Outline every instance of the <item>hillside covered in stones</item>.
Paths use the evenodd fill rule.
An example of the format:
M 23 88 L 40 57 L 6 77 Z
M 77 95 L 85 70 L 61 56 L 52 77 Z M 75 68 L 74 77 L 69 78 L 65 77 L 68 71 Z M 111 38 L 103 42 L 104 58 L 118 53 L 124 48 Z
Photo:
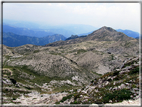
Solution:
M 123 63 L 128 61 L 128 60 L 136 57 L 138 62 L 139 48 L 139 40 L 131 38 L 122 33 L 116 31 L 111 28 L 107 27 L 102 27 L 91 34 L 85 37 L 78 38 L 65 41 L 61 41 L 45 45 L 47 46 L 38 46 L 29 44 L 17 47 L 8 47 L 3 44 L 3 69 L 2 67 L 3 73 L 3 103 L 6 104 L 11 103 L 20 104 L 25 103 L 20 101 L 23 99 L 29 98 L 36 92 L 33 102 L 28 104 L 53 104 L 58 102 L 64 97 L 68 95 L 73 90 L 77 90 L 85 87 L 92 81 L 92 84 L 96 84 L 95 86 L 99 88 L 99 86 L 93 80 L 95 79 L 98 83 L 103 84 L 100 78 L 107 73 L 111 75 L 113 71 L 118 70 L 118 69 L 123 70 Z M 74 102 L 81 100 L 79 99 L 75 99 Z M 56 99 L 57 95 L 60 99 Z M 39 96 L 42 100 L 38 100 Z M 108 77 L 113 79 L 113 76 Z
M 69 94 L 57 103 L 64 104 L 99 104 L 114 103 L 121 102 L 124 100 L 134 100 L 139 98 L 140 96 L 139 84 L 140 80 L 139 73 L 139 64 L 140 64 L 138 56 L 133 58 L 131 58 L 125 62 L 123 64 L 121 68 L 108 73 L 106 73 L 100 77 L 91 81 L 90 84 L 82 88 L 83 89 L 74 90 Z M 139 103 L 138 106 L 140 103 L 139 101 Z

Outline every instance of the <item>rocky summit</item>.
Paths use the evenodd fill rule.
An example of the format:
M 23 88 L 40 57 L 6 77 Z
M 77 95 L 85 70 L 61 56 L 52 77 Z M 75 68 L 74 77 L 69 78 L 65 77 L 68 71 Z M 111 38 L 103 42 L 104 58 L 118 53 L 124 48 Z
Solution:
M 118 102 L 126 99 L 137 98 L 139 89 L 138 84 L 139 80 L 139 76 L 138 69 L 140 63 L 139 61 L 139 41 L 113 29 L 109 27 L 103 27 L 99 29 L 84 37 L 80 37 L 73 39 L 62 41 L 55 42 L 44 46 L 38 46 L 29 44 L 17 47 L 9 47 L 2 44 L 3 50 L 3 69 L 2 67 L 3 75 L 3 104 L 82 104 L 90 104 L 94 103 L 99 104 L 111 102 Z M 110 92 L 115 92 L 121 93 L 125 92 L 131 95 L 123 99 L 121 98 L 113 99 L 114 96 L 117 96 L 117 93 L 115 95 Z M 100 93 L 109 92 L 103 95 Z M 107 96 L 112 96 L 108 98 Z
M 78 37 L 74 39 L 69 39 L 68 41 L 68 39 L 65 41 L 59 41 L 45 45 L 46 46 L 54 46 L 65 45 L 78 43 L 92 40 L 99 41 L 123 41 L 136 40 L 133 38 L 129 37 L 123 33 L 122 32 L 118 32 L 115 30 L 109 27 L 108 27 L 105 26 L 101 28 L 97 30 L 86 36 L 84 36 Z

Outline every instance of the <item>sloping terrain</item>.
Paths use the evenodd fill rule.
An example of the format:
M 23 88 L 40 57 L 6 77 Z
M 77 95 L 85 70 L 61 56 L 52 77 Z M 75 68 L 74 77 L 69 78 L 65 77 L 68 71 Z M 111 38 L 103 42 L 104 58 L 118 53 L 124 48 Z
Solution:
M 17 47 L 8 47 L 3 44 L 3 94 L 4 98 L 3 103 L 24 103 L 22 99 L 31 98 L 30 95 L 33 95 L 33 93 L 37 93 L 34 100 L 31 104 L 41 104 L 45 103 L 48 104 L 52 104 L 59 101 L 54 100 L 53 102 L 52 99 L 59 95 L 61 100 L 65 96 L 69 94 L 73 90 L 81 89 L 82 87 L 86 87 L 91 81 L 95 79 L 102 84 L 101 79 L 100 80 L 97 78 L 102 78 L 101 76 L 106 74 L 106 73 L 110 74 L 117 69 L 123 70 L 123 63 L 128 61 L 128 60 L 133 58 L 137 58 L 139 54 L 139 45 L 138 40 L 131 38 L 127 37 L 125 34 L 117 32 L 111 28 L 104 27 L 96 31 L 86 37 L 73 39 L 64 41 L 65 44 L 59 44 L 59 47 L 56 43 L 58 42 L 52 43 L 55 45 L 37 46 L 29 44 Z M 48 96 L 50 100 L 48 103 L 45 99 Z M 105 33 L 103 32 L 107 32 L 107 35 L 103 36 Z M 41 98 L 41 95 L 45 97 Z M 137 64 L 138 59 L 136 59 Z M 99 35 L 100 37 L 95 36 Z M 70 98 L 72 97 L 70 94 Z M 38 95 L 40 98 L 38 99 Z M 96 86 L 99 87 L 99 85 Z M 31 99 L 28 100 L 31 101 Z
M 84 88 L 72 91 L 73 92 L 67 95 L 69 96 L 63 97 L 63 98 L 60 102 L 56 102 L 62 104 L 93 104 L 91 103 L 97 104 L 114 103 L 124 101 L 122 100 L 136 99 L 140 97 L 139 84 L 139 63 L 140 65 L 139 58 L 137 57 L 133 58 L 132 58 L 123 63 L 122 67 L 120 69 L 116 69 L 116 70 L 112 72 L 106 73 L 102 76 L 99 78 L 95 79 L 91 81 L 90 85 L 84 87 Z

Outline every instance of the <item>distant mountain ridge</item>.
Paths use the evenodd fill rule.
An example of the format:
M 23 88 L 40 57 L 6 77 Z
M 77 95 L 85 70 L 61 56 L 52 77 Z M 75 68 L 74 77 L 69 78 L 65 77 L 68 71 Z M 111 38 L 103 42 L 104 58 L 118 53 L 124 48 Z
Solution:
M 4 32 L 12 32 L 16 34 L 31 36 L 42 37 L 53 34 L 61 34 L 65 36 L 66 37 L 70 37 L 71 35 L 82 34 L 86 34 L 84 33 L 92 31 L 97 28 L 94 28 L 96 27 L 90 25 L 76 24 L 59 25 L 51 25 L 40 23 L 40 24 L 29 22 L 16 21 L 8 20 L 4 20 L 3 25 L 4 25 L 3 29 L 4 27 Z M 24 28 L 24 32 L 23 30 Z
M 65 41 L 59 41 L 45 45 L 46 46 L 57 46 L 62 45 L 73 44 L 82 42 L 87 41 L 93 40 L 102 41 L 124 41 L 133 40 L 134 38 L 129 37 L 123 33 L 122 32 L 118 32 L 115 30 L 109 27 L 103 26 L 105 27 L 99 28 L 101 29 L 96 30 L 87 36 L 85 37 L 75 37 L 75 39 L 69 39 L 68 41 L 68 39 Z
M 91 34 L 93 31 L 99 29 L 95 27 L 90 25 L 76 24 L 59 25 L 51 25 L 43 23 L 30 22 L 24 21 L 11 20 L 3 19 L 3 25 L 7 25 L 11 27 L 17 27 L 14 29 L 19 28 L 25 28 L 24 33 L 23 31 L 19 33 L 15 32 L 15 30 L 9 31 L 5 30 L 8 28 L 4 29 L 4 32 L 12 32 L 16 34 L 23 35 L 31 36 L 31 35 L 32 34 L 32 36 L 40 37 L 43 37 L 49 35 L 57 34 L 61 34 L 65 36 L 66 37 L 70 37 L 72 35 L 77 35 L 79 36 Z M 123 30 L 120 28 L 121 29 L 116 29 L 116 31 L 121 32 L 122 32 L 128 36 L 130 37 L 137 38 L 139 37 L 139 33 L 131 30 Z M 33 30 L 31 31 L 27 31 L 27 32 L 26 34 L 26 30 Z M 33 35 L 32 33 L 34 33 Z
M 19 35 L 9 32 L 7 33 L 3 32 L 3 44 L 7 46 L 14 47 L 15 47 L 27 44 L 40 45 L 40 46 L 50 43 L 57 41 L 64 40 L 67 38 L 65 37 L 64 36 L 59 34 L 55 34 L 53 35 L 40 38 L 36 37 L 23 36 Z
M 139 37 L 139 33 L 129 30 L 121 30 L 121 29 L 109 31 L 112 28 L 109 28 L 106 30 L 102 28 L 103 29 L 101 34 L 99 33 L 94 33 L 99 31 L 97 30 L 101 30 L 100 29 L 93 31 L 86 33 L 78 34 L 78 35 L 73 32 L 72 32 L 74 29 L 77 34 L 77 30 L 79 30 L 78 33 L 82 31 L 83 30 L 87 32 L 87 28 L 86 30 L 84 30 L 86 25 L 81 25 L 83 26 L 77 25 L 68 25 L 60 26 L 62 28 L 59 28 L 59 26 L 57 26 L 54 28 L 52 28 L 53 26 L 50 28 L 50 26 L 47 30 L 45 26 L 45 29 L 37 29 L 36 30 L 37 26 L 35 23 L 35 28 L 32 28 L 33 23 L 30 27 L 30 24 L 26 23 L 25 26 L 21 21 L 21 24 L 19 25 L 26 27 L 26 26 L 30 28 L 28 28 L 16 27 L 20 24 L 16 25 L 18 24 L 9 25 L 4 23 L 3 26 L 3 32 L 8 34 L 10 37 L 10 32 L 14 34 L 16 34 L 20 36 L 26 36 L 23 40 L 27 41 L 26 42 L 22 42 L 23 46 L 24 44 L 23 43 L 30 43 L 34 45 L 44 45 L 50 43 L 55 42 L 59 45 L 60 44 L 67 44 L 80 42 L 88 40 L 108 40 L 106 41 L 113 40 L 119 40 L 124 39 L 125 41 L 126 37 L 128 40 L 128 37 L 124 36 L 124 34 L 130 37 L 138 39 Z M 19 46 L 22 44 L 18 43 L 16 43 L 20 45 L 10 45 L 9 41 L 11 42 L 10 40 L 8 41 L 3 41 L 9 46 Z M 58 34 L 64 36 L 59 38 L 58 36 L 54 36 L 54 41 L 52 38 L 51 40 L 51 35 L 55 35 Z M 15 39 L 15 43 L 19 41 L 17 38 L 13 38 L 12 36 L 12 39 Z M 92 27 L 88 25 L 88 29 L 89 27 L 91 31 L 93 27 Z M 65 40 L 69 42 L 70 43 L 64 42 L 62 42 Z M 38 39 L 38 38 L 42 38 L 41 37 L 45 39 Z M 33 39 L 29 39 L 30 37 Z M 43 42 L 39 42 L 39 40 L 41 41 Z M 34 39 L 32 38 L 36 38 L 37 39 Z M 54 46 L 55 44 L 55 43 L 53 44 Z M 95 36 L 90 36 L 93 35 Z M 58 41 L 60 42 L 56 42 L 57 41 Z M 116 33 L 117 31 L 117 35 Z M 46 39 L 46 43 L 45 41 Z M 50 45 L 52 45 L 51 43 Z M 122 32 L 124 33 L 121 33 Z M 118 36 L 115 36 L 116 35 Z M 118 37 L 119 36 L 121 37 Z M 69 38 L 66 38 L 67 37 Z M 60 41 L 61 40 L 63 41 Z M 69 40 L 71 41 L 68 41 Z
M 13 26 L 8 25 L 4 24 L 3 27 L 3 32 L 10 32 L 14 33 L 18 35 L 24 35 L 32 37 L 45 37 L 45 36 L 57 34 L 57 32 L 60 31 L 60 29 L 58 29 L 58 31 L 51 30 L 39 30 L 41 29 L 36 30 L 27 28 L 24 28 Z M 68 31 L 64 31 L 66 30 L 62 31 L 62 33 L 63 31 L 65 35 Z M 59 35 L 60 33 L 61 32 L 58 33 Z
M 87 35 L 80 36 L 76 35 L 72 35 L 72 36 L 66 39 L 67 40 L 79 38 L 86 37 Z
M 84 33 L 92 31 L 98 28 L 95 27 L 90 25 L 78 24 L 69 24 L 57 25 L 53 25 L 45 23 L 30 22 L 26 21 L 19 21 L 15 20 L 3 19 L 3 23 L 6 24 L 22 28 L 38 29 L 46 30 L 49 29 L 47 30 L 55 29 L 53 30 L 58 29 L 60 29 L 70 31 L 72 34 L 70 34 L 68 37 L 72 35 L 73 34 L 81 34 Z M 65 36 L 67 35 L 61 34 Z
M 117 29 L 118 32 L 122 32 L 128 36 L 131 37 L 135 38 L 139 38 L 139 35 L 141 35 L 137 32 L 131 30 L 127 30 Z

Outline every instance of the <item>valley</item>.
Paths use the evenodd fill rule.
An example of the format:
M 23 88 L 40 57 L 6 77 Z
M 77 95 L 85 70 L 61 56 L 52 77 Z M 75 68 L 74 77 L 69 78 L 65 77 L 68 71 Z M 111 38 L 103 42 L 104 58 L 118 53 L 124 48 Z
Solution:
M 136 99 L 140 96 L 139 93 L 139 67 L 140 63 L 139 58 L 139 40 L 129 37 L 123 33 L 117 31 L 109 27 L 106 26 L 99 29 L 84 37 L 83 37 L 50 43 L 43 46 L 28 44 L 16 47 L 9 47 L 2 44 L 3 50 L 3 65 L 2 69 L 3 73 L 3 104 L 62 104 L 91 104 L 93 103 L 98 104 L 113 103 L 120 102 L 124 100 L 132 99 Z M 113 96 L 118 96 L 117 94 L 113 95 L 110 91 L 121 93 L 124 91 L 130 95 L 123 98 L 116 98 Z M 103 95 L 100 93 L 104 93 Z

